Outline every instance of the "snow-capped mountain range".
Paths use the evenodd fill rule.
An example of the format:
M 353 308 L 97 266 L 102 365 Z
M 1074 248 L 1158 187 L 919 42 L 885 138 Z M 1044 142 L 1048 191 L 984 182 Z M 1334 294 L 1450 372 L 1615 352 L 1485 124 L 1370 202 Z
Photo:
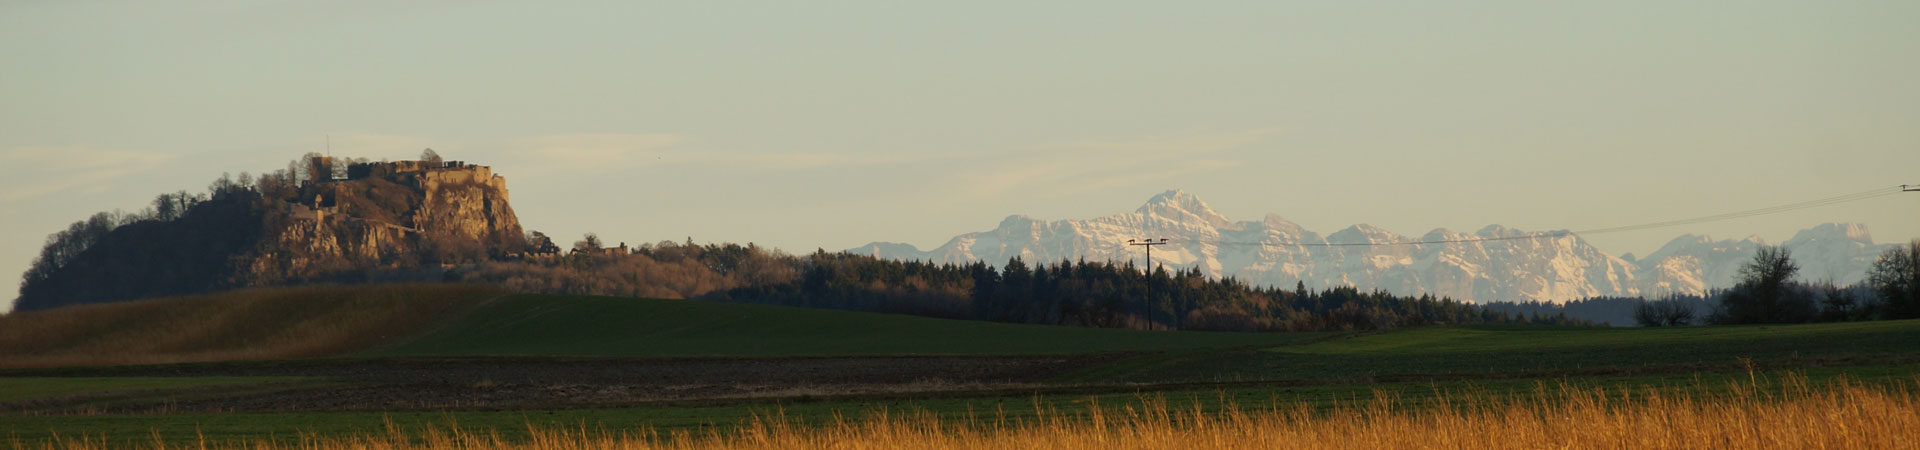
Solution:
M 1363 290 L 1380 289 L 1403 295 L 1431 294 L 1481 302 L 1541 300 L 1557 302 L 1595 296 L 1656 296 L 1672 293 L 1698 293 L 1731 286 L 1738 270 L 1764 242 L 1756 237 L 1716 241 L 1700 235 L 1682 235 L 1646 257 L 1609 255 L 1568 233 L 1529 233 L 1492 224 L 1469 235 L 1440 228 L 1418 237 L 1401 236 L 1363 223 L 1323 236 L 1270 213 L 1260 221 L 1232 221 L 1191 194 L 1176 190 L 1156 195 L 1134 212 L 1090 219 L 1048 221 L 1017 215 L 1005 218 L 996 229 L 957 236 L 938 248 L 923 252 L 910 244 L 877 242 L 847 251 L 884 258 L 957 263 L 984 261 L 997 266 L 1016 256 L 1028 262 L 1054 263 L 1061 260 L 1142 261 L 1141 249 L 1127 246 L 1127 240 L 1149 236 L 1171 238 L 1168 244 L 1155 247 L 1152 260 L 1171 269 L 1197 267 L 1210 276 L 1229 275 L 1255 285 L 1293 286 L 1299 280 L 1312 289 L 1348 284 Z M 1896 244 L 1875 244 L 1862 224 L 1826 224 L 1802 231 L 1783 243 L 1801 268 L 1800 279 L 1848 284 L 1859 282 L 1878 253 Z M 1411 241 L 1456 241 L 1436 244 L 1370 245 Z

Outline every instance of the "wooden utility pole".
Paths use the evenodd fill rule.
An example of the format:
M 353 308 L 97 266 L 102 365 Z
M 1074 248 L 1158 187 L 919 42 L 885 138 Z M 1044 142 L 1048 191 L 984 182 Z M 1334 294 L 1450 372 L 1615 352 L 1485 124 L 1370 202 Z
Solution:
M 1145 313 L 1146 325 L 1146 329 L 1153 330 L 1152 317 L 1153 287 L 1153 275 L 1151 253 L 1152 247 L 1158 245 L 1164 245 L 1168 243 L 1168 239 L 1164 238 L 1156 240 L 1152 239 L 1130 240 L 1127 241 L 1129 246 L 1144 246 L 1146 249 L 1146 266 L 1143 270 L 1146 275 L 1147 285 L 1147 297 L 1144 303 L 1143 309 Z

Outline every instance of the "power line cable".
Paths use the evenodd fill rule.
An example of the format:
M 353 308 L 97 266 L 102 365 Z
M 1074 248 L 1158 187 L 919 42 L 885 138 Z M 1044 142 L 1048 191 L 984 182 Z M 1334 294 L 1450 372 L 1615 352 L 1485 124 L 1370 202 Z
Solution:
M 1250 246 L 1273 245 L 1319 247 L 1421 245 L 1514 240 L 1533 239 L 1574 235 L 1589 235 L 1622 232 L 1735 219 L 1866 200 L 1910 191 L 1903 185 L 1886 187 L 1820 199 L 1706 216 L 1649 223 L 1572 231 L 1555 231 L 1514 235 L 1375 243 L 1371 242 L 1353 243 L 1307 242 L 1234 242 L 1226 241 L 1212 242 L 1190 239 L 1177 239 L 1186 242 L 1209 243 L 1220 246 Z

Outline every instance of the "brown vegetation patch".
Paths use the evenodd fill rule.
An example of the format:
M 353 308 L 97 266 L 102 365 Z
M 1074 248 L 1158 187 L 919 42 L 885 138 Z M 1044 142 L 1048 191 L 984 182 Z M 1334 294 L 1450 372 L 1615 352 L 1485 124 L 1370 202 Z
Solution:
M 313 287 L 249 290 L 209 295 L 74 307 L 0 315 L 0 367 L 41 367 L 177 363 L 182 362 L 300 358 L 338 354 L 365 349 L 410 334 L 446 312 L 497 294 L 493 288 L 462 285 L 390 285 L 346 287 Z

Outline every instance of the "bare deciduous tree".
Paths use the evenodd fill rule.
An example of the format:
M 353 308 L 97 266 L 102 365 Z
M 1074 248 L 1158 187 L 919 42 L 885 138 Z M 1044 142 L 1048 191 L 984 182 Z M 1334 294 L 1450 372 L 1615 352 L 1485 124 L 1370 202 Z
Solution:
M 1753 259 L 1739 270 L 1739 283 L 1720 298 L 1724 314 L 1719 320 L 1729 323 L 1787 323 L 1804 322 L 1813 318 L 1815 307 L 1811 298 L 1796 290 L 1788 283 L 1800 268 L 1791 260 L 1790 252 L 1783 247 L 1773 246 L 1762 246 L 1757 250 Z
M 573 247 L 575 251 L 595 251 L 603 248 L 603 243 L 597 233 L 589 232 L 584 235 L 582 240 L 575 242 Z
M 1868 280 L 1885 305 L 1887 315 L 1893 319 L 1920 318 L 1920 240 L 1914 240 L 1907 245 L 1894 248 L 1882 253 L 1870 269 Z
M 1659 300 L 1641 301 L 1636 307 L 1634 313 L 1635 320 L 1639 325 L 1649 327 L 1690 325 L 1695 317 L 1696 312 L 1691 305 L 1678 298 L 1668 298 Z

